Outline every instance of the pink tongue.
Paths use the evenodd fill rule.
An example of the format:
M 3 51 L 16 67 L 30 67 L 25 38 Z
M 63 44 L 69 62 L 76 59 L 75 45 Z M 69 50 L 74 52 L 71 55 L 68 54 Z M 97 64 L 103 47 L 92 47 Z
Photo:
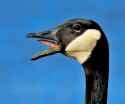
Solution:
M 43 40 L 40 42 L 50 47 L 55 48 L 59 48 L 59 45 L 46 41 Z

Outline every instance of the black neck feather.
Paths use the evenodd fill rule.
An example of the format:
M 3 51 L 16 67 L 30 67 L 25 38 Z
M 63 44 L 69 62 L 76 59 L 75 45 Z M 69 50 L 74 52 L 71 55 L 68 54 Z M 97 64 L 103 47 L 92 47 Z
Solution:
M 91 56 L 87 62 L 83 65 L 85 69 L 86 81 L 86 104 L 107 104 L 107 98 L 108 82 L 109 65 L 109 53 L 108 44 L 106 39 L 105 36 L 101 36 L 103 37 L 98 41 L 97 45 L 93 51 Z

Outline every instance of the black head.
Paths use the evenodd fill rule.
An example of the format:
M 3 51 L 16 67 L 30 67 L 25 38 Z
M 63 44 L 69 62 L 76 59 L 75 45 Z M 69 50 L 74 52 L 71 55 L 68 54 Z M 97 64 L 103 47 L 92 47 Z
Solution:
M 78 19 L 73 19 L 66 21 L 64 24 L 57 26 L 57 30 L 58 30 L 56 33 L 57 38 L 59 39 L 59 43 L 61 44 L 62 50 L 65 50 L 66 46 L 73 40 L 77 37 L 81 35 L 86 31 L 89 29 L 96 29 L 100 31 L 101 30 L 99 25 L 93 21 L 92 20 Z
M 78 61 L 82 61 L 83 62 L 88 59 L 92 51 L 95 47 L 97 42 L 101 37 L 102 34 L 103 36 L 103 33 L 99 25 L 95 22 L 91 20 L 89 20 L 78 18 L 80 19 L 73 19 L 69 20 L 62 24 L 54 28 L 54 29 L 43 32 L 34 33 L 30 33 L 29 32 L 28 37 L 32 38 L 36 38 L 41 42 L 49 46 L 50 46 L 49 51 L 48 50 L 40 53 L 40 54 L 32 58 L 34 60 L 40 57 L 46 56 L 49 55 L 56 53 L 62 53 L 69 56 L 76 58 Z M 85 58 L 82 58 L 83 57 Z

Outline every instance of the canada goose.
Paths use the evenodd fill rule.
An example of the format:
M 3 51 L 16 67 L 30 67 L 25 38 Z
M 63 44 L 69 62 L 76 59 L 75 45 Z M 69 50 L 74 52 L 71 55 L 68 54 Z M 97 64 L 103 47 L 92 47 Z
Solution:
M 44 32 L 32 33 L 28 33 L 28 37 L 31 38 L 35 38 L 37 39 L 44 44 L 48 45 L 50 48 L 47 50 L 36 55 L 32 57 L 32 60 L 35 60 L 39 58 L 57 53 L 61 53 L 72 58 L 73 58 L 79 62 L 84 68 L 86 79 L 86 92 L 85 103 L 88 104 L 107 104 L 107 97 L 108 83 L 109 63 L 109 52 L 108 43 L 105 35 L 101 28 L 97 23 L 92 20 L 77 18 L 78 19 L 73 19 L 69 20 L 53 29 Z

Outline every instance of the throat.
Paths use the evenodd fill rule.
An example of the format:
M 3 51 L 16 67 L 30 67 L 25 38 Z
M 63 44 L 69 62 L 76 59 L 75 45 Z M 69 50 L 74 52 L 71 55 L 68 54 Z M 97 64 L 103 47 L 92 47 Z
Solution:
M 105 64 L 100 62 L 97 63 L 99 64 L 92 64 L 92 62 L 88 63 L 85 63 L 84 65 L 86 80 L 86 94 L 85 101 L 86 99 L 86 104 L 107 104 L 107 98 L 108 82 L 108 60 Z
M 107 104 L 107 95 L 108 83 L 108 79 L 100 74 L 101 73 L 95 72 L 95 75 L 92 75 L 86 76 L 86 104 Z
M 86 81 L 86 96 L 85 98 L 86 104 L 107 104 L 107 97 L 108 85 L 109 63 L 109 54 L 108 43 L 105 36 L 103 34 L 102 37 L 98 42 L 98 43 L 92 53 L 90 58 L 84 63 L 82 64 L 85 70 L 83 71 L 85 71 Z

